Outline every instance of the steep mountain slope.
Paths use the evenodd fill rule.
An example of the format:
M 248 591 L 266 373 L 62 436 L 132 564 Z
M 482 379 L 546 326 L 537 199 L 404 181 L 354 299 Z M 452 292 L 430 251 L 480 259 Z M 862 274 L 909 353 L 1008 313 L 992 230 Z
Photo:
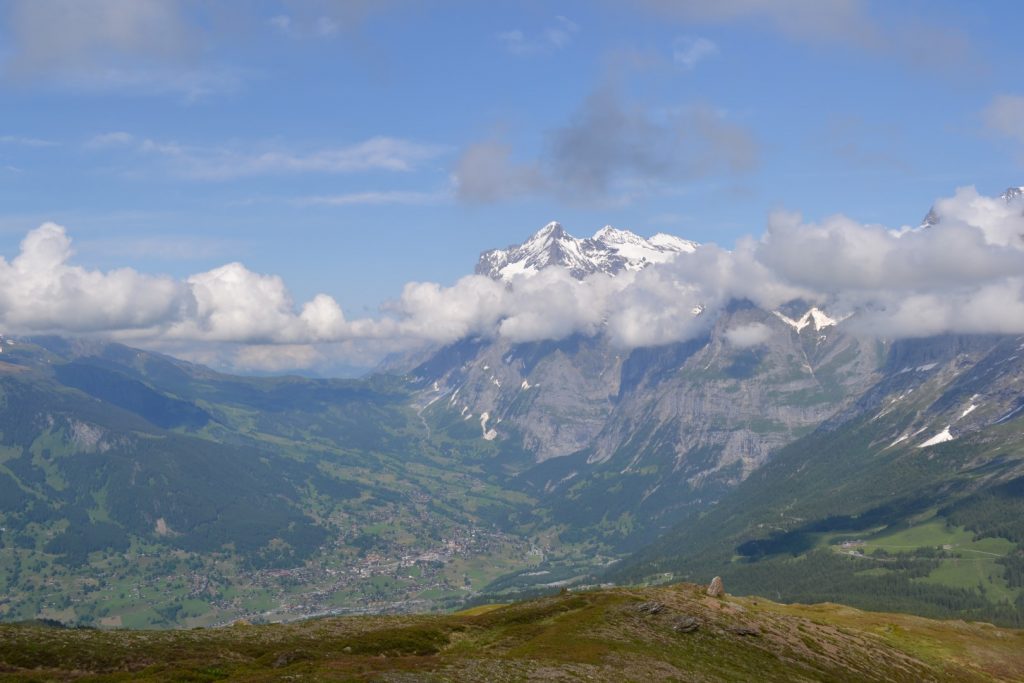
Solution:
M 206 680 L 406 680 L 489 681 L 583 680 L 806 681 L 1024 681 L 1024 633 L 980 624 L 932 621 L 904 615 L 864 612 L 836 605 L 784 606 L 761 599 L 706 596 L 702 586 L 681 585 L 670 588 L 569 593 L 509 606 L 490 606 L 450 615 L 319 619 L 290 624 L 147 633 L 87 631 L 24 626 L 0 626 L 0 668 L 6 680 L 78 680 L 84 676 L 151 681 Z
M 802 435 L 840 411 L 878 380 L 887 347 L 847 332 L 842 321 L 797 300 L 777 311 L 765 311 L 739 300 L 708 323 L 708 332 L 691 341 L 630 350 L 614 346 L 606 334 L 576 335 L 560 341 L 514 343 L 504 338 L 462 340 L 439 351 L 411 371 L 423 416 L 439 432 L 459 422 L 464 435 L 516 455 L 504 458 L 502 485 L 516 487 L 544 500 L 553 522 L 570 524 L 570 538 L 599 538 L 615 547 L 638 543 L 694 505 L 705 505 L 760 467 L 772 451 Z M 518 247 L 484 253 L 477 271 L 496 278 L 527 277 L 544 267 L 563 267 L 576 277 L 645 266 L 652 258 L 623 265 L 608 259 L 608 252 L 592 245 L 645 242 L 631 233 L 603 229 L 591 240 L 576 240 L 551 223 Z M 693 243 L 657 235 L 649 243 L 686 245 L 685 252 L 700 248 Z
M 1008 624 L 1024 625 L 1024 525 L 1024 418 L 1024 393 L 1022 389 L 1024 337 L 936 337 L 900 342 L 893 347 L 881 380 L 848 409 L 813 433 L 783 448 L 763 467 L 704 514 L 683 522 L 611 572 L 618 580 L 634 580 L 670 572 L 676 576 L 720 572 L 736 590 L 763 592 L 794 601 L 842 599 L 869 608 L 887 605 L 934 615 L 969 615 Z

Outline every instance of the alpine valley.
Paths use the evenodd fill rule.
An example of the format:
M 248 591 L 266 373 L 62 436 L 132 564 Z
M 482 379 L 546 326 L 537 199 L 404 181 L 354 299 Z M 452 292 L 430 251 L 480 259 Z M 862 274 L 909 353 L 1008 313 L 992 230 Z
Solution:
M 771 310 L 737 297 L 712 310 L 699 301 L 685 310 L 695 332 L 684 341 L 623 346 L 598 323 L 592 332 L 532 341 L 510 335 L 470 336 L 390 358 L 373 375 L 355 380 L 231 376 L 160 354 L 93 339 L 12 336 L 0 341 L 0 618 L 112 627 L 187 627 L 337 614 L 427 611 L 553 593 L 567 587 L 724 579 L 732 594 L 756 593 L 781 602 L 842 602 L 860 607 L 1024 625 L 1024 336 L 992 334 L 878 337 L 857 326 L 858 311 L 831 310 L 826 303 L 795 299 Z M 552 222 L 521 244 L 482 253 L 475 274 L 511 286 L 559 269 L 576 280 L 628 278 L 699 253 L 704 246 L 667 234 L 646 238 L 609 226 L 582 240 Z M 1001 200 L 1024 209 L 1020 189 L 1013 188 Z M 917 230 L 937 229 L 939 215 L 931 213 Z

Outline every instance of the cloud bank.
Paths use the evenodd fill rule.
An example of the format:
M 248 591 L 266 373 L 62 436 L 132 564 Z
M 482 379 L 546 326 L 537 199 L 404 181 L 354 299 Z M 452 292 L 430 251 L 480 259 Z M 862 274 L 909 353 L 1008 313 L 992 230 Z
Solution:
M 813 224 L 790 212 L 771 215 L 763 236 L 742 238 L 731 251 L 707 244 L 670 262 L 613 277 L 599 273 L 578 281 L 556 266 L 506 284 L 475 274 L 449 285 L 413 281 L 375 318 L 348 319 L 335 299 L 324 293 L 297 304 L 280 276 L 253 272 L 238 262 L 180 279 L 144 274 L 129 268 L 106 271 L 89 270 L 72 263 L 71 241 L 63 227 L 48 222 L 28 233 L 12 260 L 0 259 L 0 331 L 10 334 L 52 333 L 105 335 L 141 345 L 168 347 L 209 362 L 210 348 L 231 351 L 218 362 L 242 369 L 278 370 L 319 365 L 334 357 L 368 363 L 384 352 L 425 343 L 445 344 L 467 337 L 505 338 L 513 343 L 562 339 L 574 334 L 604 335 L 623 349 L 684 341 L 705 332 L 731 300 L 744 299 L 770 310 L 798 297 L 827 308 L 835 317 L 856 313 L 844 324 L 859 333 L 891 338 L 949 333 L 1024 333 L 1024 200 L 982 196 L 969 187 L 934 205 L 939 222 L 933 227 L 889 229 L 837 216 Z M 750 325 L 727 331 L 728 342 L 739 348 L 757 345 L 767 338 L 764 326 Z

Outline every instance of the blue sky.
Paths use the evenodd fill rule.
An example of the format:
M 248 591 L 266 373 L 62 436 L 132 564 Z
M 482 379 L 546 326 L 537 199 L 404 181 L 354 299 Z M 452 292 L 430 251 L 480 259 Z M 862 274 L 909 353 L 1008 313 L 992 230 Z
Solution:
M 120 267 L 180 278 L 233 261 L 282 277 L 297 302 L 327 292 L 350 317 L 373 314 L 381 302 L 397 297 L 408 280 L 450 283 L 471 270 L 481 250 L 518 242 L 553 218 L 580 236 L 609 223 L 646 235 L 661 231 L 730 247 L 740 235 L 761 233 L 771 210 L 797 210 L 812 221 L 840 212 L 863 222 L 897 226 L 918 221 L 933 201 L 969 184 L 990 195 L 1024 181 L 1024 109 L 1019 34 L 1024 8 L 1019 2 L 872 2 L 853 0 L 558 2 L 245 1 L 219 4 L 149 0 L 0 0 L 0 253 L 11 260 L 26 232 L 49 220 L 63 225 L 74 244 L 76 264 L 105 270 Z

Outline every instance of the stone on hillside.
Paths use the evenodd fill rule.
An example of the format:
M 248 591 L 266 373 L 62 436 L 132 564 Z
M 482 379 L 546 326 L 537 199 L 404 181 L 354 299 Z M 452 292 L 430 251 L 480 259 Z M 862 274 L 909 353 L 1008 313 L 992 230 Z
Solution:
M 654 601 L 644 602 L 636 606 L 637 611 L 648 614 L 653 615 L 659 614 L 665 610 L 665 605 L 659 602 Z
M 741 636 L 752 636 L 756 637 L 761 635 L 760 630 L 755 627 L 747 627 L 741 626 L 739 627 L 734 627 L 727 630 L 733 634 Z
M 714 597 L 719 597 L 725 594 L 723 581 L 720 576 L 715 576 L 712 580 L 707 589 L 707 595 Z
M 696 618 L 691 616 L 682 616 L 674 621 L 672 627 L 674 631 L 681 633 L 687 633 L 695 631 L 699 628 L 700 624 Z

